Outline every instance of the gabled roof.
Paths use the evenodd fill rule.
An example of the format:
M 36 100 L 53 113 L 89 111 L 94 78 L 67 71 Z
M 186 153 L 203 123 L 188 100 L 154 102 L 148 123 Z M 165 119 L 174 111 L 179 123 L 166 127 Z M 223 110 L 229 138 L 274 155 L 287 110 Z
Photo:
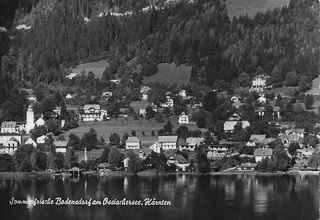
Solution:
M 16 128 L 17 123 L 14 121 L 9 121 L 11 122 L 6 121 L 2 122 L 1 127 L 2 128 Z
M 250 138 L 250 140 L 254 141 L 255 143 L 259 143 L 259 144 L 263 143 L 263 142 L 266 137 L 266 135 L 251 135 Z
M 127 138 L 126 143 L 129 142 L 140 142 L 140 140 L 135 136 L 131 137 L 128 137 L 128 140 Z
M 268 148 L 266 149 L 256 149 L 254 152 L 254 156 L 272 156 L 273 154 L 273 150 Z
M 67 147 L 68 141 L 64 141 L 58 140 L 60 141 L 54 141 L 53 144 L 54 146 L 59 148 L 59 147 L 63 148 L 61 147 Z
M 171 159 L 175 160 L 180 164 L 188 163 L 188 162 L 182 155 L 178 154 L 174 154 L 170 156 L 169 159 Z
M 186 139 L 186 141 L 187 143 L 192 145 L 193 144 L 200 145 L 202 141 L 203 143 L 204 139 L 205 138 L 199 137 L 190 137 Z
M 83 109 L 86 110 L 93 109 L 91 108 L 98 110 L 100 110 L 101 106 L 98 104 L 87 104 L 89 105 L 85 105 Z
M 178 136 L 158 136 L 158 142 L 177 142 L 178 138 Z

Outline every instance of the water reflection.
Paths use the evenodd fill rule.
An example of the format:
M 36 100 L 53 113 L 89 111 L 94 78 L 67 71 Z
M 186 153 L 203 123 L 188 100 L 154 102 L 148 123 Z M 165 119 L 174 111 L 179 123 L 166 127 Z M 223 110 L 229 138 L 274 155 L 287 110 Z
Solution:
M 0 200 L 0 214 L 7 219 L 61 219 L 147 219 L 150 215 L 154 220 L 161 219 L 289 219 L 304 219 L 308 220 L 319 219 L 319 176 L 291 176 L 287 175 L 281 176 L 226 175 L 220 176 L 196 176 L 183 174 L 158 177 L 101 177 L 97 176 L 77 178 L 79 179 L 66 178 L 19 180 L 0 180 L 0 192 L 2 196 Z M 9 201 L 12 197 L 22 200 L 46 199 L 60 197 L 64 199 L 102 200 L 107 197 L 113 199 L 143 200 L 147 198 L 170 201 L 172 206 L 107 206 L 53 205 L 9 205 Z

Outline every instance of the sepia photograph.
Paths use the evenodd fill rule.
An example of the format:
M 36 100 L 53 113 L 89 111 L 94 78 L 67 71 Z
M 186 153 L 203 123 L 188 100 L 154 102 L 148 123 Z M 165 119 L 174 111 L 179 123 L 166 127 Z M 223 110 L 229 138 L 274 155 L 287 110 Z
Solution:
M 320 0 L 0 0 L 0 220 L 231 220 L 320 220 Z

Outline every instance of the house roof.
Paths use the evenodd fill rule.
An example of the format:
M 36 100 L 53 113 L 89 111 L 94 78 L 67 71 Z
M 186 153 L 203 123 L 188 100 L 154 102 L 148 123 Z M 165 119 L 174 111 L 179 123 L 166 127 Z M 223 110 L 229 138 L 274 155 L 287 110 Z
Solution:
M 127 138 L 126 143 L 129 142 L 140 142 L 140 140 L 135 136 L 131 137 L 128 137 L 128 140 Z
M 27 139 L 24 144 L 36 144 L 36 143 L 31 137 Z
M 59 147 L 63 148 L 61 147 L 67 147 L 68 141 L 64 141 L 58 140 L 60 141 L 55 141 L 54 140 L 53 145 L 59 148 Z
M 204 140 L 204 138 L 200 137 L 201 138 L 197 137 L 190 137 L 186 139 L 186 142 L 189 144 L 193 144 L 200 145 Z
M 250 124 L 248 121 L 226 121 L 224 124 L 224 130 L 227 131 L 232 131 L 234 130 L 234 126 L 239 122 L 243 123 L 242 124 L 242 127 L 245 128 L 251 125 Z
M 83 109 L 86 110 L 93 109 L 91 108 L 98 110 L 100 110 L 101 106 L 97 104 L 87 104 L 89 105 L 85 105 Z
M 305 129 L 293 129 L 293 132 L 296 133 L 304 133 L 305 131 Z
M 265 107 L 260 107 L 255 111 L 260 112 L 261 112 L 265 111 Z
M 78 172 L 83 170 L 81 169 L 76 167 L 72 167 L 74 168 L 69 169 L 69 172 Z
M 158 142 L 177 142 L 178 138 L 178 136 L 158 136 Z
M 255 143 L 259 143 L 259 144 L 263 143 L 263 142 L 266 137 L 266 135 L 251 135 L 250 138 L 250 140 L 254 141 Z
M 185 146 L 189 144 L 183 139 L 179 139 L 178 142 L 178 146 Z
M 273 106 L 273 111 L 276 112 L 280 111 L 280 107 L 278 106 Z
M 277 139 L 275 138 L 266 138 L 263 140 L 263 144 L 268 144 L 273 142 Z
M 256 149 L 254 152 L 254 156 L 272 156 L 273 152 L 273 150 L 268 148 L 266 149 Z
M 180 164 L 188 163 L 188 162 L 182 155 L 178 154 L 174 154 L 170 156 L 169 159 L 173 158 L 171 159 L 176 160 L 178 160 L 176 161 Z
M 11 122 L 6 121 L 2 122 L 1 127 L 2 128 L 16 128 L 16 122 L 14 121 L 9 121 Z

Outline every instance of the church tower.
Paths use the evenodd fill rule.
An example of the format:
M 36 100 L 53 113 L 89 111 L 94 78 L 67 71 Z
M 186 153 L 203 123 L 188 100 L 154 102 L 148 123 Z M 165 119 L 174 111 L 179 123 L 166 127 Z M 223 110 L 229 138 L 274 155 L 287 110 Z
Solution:
M 28 107 L 27 114 L 26 129 L 26 133 L 30 133 L 31 130 L 34 129 L 34 112 L 31 105 Z

